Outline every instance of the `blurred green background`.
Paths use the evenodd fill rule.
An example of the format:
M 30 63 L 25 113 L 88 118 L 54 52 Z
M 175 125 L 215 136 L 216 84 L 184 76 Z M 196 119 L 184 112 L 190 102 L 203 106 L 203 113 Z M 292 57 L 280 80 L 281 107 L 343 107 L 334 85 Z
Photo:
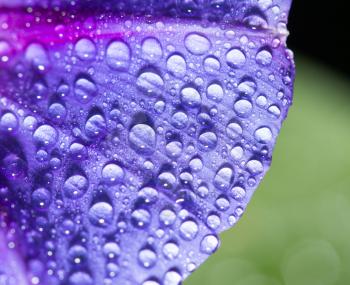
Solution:
M 350 108 L 350 85 L 348 79 L 298 55 L 296 59 L 297 69 L 294 103 L 280 135 L 275 149 L 272 166 L 270 170 L 255 194 L 244 216 L 234 228 L 222 234 L 222 247 L 186 281 L 185 285 L 326 285 L 334 284 L 339 285 L 350 284 Z

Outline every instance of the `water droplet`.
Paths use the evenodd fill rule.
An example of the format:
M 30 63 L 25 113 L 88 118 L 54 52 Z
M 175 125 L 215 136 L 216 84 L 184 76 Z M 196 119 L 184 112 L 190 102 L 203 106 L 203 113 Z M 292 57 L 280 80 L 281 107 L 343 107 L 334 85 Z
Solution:
M 257 105 L 262 108 L 266 106 L 267 102 L 267 98 L 263 95 L 261 95 L 257 97 L 256 102 Z
M 70 153 L 74 158 L 78 159 L 82 159 L 86 157 L 87 155 L 87 150 L 85 146 L 83 144 L 75 142 L 71 144 L 69 149 Z
M 52 120 L 57 121 L 55 122 L 60 122 L 64 121 L 64 120 L 66 116 L 67 111 L 64 105 L 63 105 L 59 103 L 54 103 L 50 105 L 48 109 L 48 114 Z
M 190 52 L 195 55 L 202 55 L 209 51 L 211 47 L 211 43 L 208 38 L 203 35 L 196 33 L 189 33 L 185 38 L 185 46 L 189 52 Z
M 151 187 L 142 187 L 144 188 L 140 189 L 138 195 L 143 199 L 145 203 L 149 204 L 154 203 L 157 201 L 158 197 L 158 192 L 155 188 Z
M 273 137 L 272 133 L 270 129 L 271 128 L 265 127 L 261 127 L 257 129 L 256 130 L 254 134 L 256 140 L 261 143 L 266 143 L 264 144 L 271 142 L 271 141 Z
M 208 99 L 213 100 L 211 101 L 219 102 L 223 99 L 224 93 L 224 91 L 221 85 L 217 83 L 211 83 L 207 88 L 207 95 Z
M 268 112 L 273 115 L 277 118 L 280 116 L 281 112 L 280 108 L 276 105 L 272 105 L 268 108 Z
M 227 52 L 226 57 L 227 64 L 231 67 L 236 68 L 240 68 L 244 65 L 246 61 L 246 57 L 244 53 L 240 49 L 236 48 L 233 48 Z
M 247 166 L 248 171 L 255 175 L 258 174 L 262 173 L 264 169 L 262 164 L 259 160 L 253 159 L 246 163 L 246 168 Z
M 87 38 L 83 38 L 79 40 L 76 43 L 74 48 L 77 56 L 82 60 L 91 60 L 95 58 L 96 54 L 96 47 L 92 40 L 91 40 Z
M 209 56 L 204 59 L 203 66 L 205 71 L 211 74 L 214 74 L 220 71 L 221 65 L 220 61 L 215 57 L 213 56 Z
M 172 141 L 168 143 L 167 142 L 166 149 L 166 153 L 169 157 L 174 158 L 178 158 L 181 154 L 183 150 L 183 146 L 181 142 L 177 141 Z
M 201 171 L 203 167 L 203 163 L 201 159 L 198 157 L 196 157 L 190 160 L 189 165 L 191 169 L 193 172 L 197 172 Z
M 138 124 L 134 126 L 130 129 L 129 136 L 129 141 L 134 150 L 142 154 L 150 154 L 154 152 L 155 151 L 156 143 L 156 134 L 153 128 L 146 124 Z
M 74 93 L 77 100 L 82 103 L 86 103 L 90 101 L 93 97 L 97 95 L 97 88 L 95 84 L 95 83 L 88 79 L 83 77 L 79 77 L 75 82 L 74 89 Z
M 182 277 L 180 273 L 176 270 L 171 270 L 167 272 L 166 272 L 163 279 L 163 285 L 180 285 L 182 280 Z
M 63 186 L 63 190 L 66 197 L 72 199 L 78 199 L 82 197 L 88 189 L 89 183 L 86 177 L 77 174 L 72 176 L 71 176 L 67 179 L 66 180 Z
M 239 123 L 234 122 L 232 122 L 228 124 L 226 128 L 226 132 L 227 136 L 231 139 L 237 139 L 241 134 L 242 136 L 243 130 Z
M 8 132 L 12 132 L 16 130 L 18 126 L 18 120 L 16 116 L 16 115 L 11 112 L 5 112 L 0 118 L 0 129 Z
M 176 53 L 176 54 L 171 55 L 167 60 L 167 68 L 170 73 L 177 77 L 181 77 L 185 76 L 187 68 L 187 64 L 185 58 L 181 55 Z
M 200 93 L 194 88 L 192 87 L 186 87 L 181 90 L 181 100 L 183 104 L 190 108 L 196 108 L 200 106 L 202 101 Z
M 104 166 L 102 170 L 102 177 L 104 182 L 109 185 L 114 185 L 119 183 L 123 180 L 125 173 L 124 175 L 124 171 L 122 167 L 114 163 L 109 163 Z
M 221 167 L 217 172 L 214 178 L 213 183 L 216 188 L 225 191 L 223 190 L 227 190 L 230 186 L 232 182 L 233 178 L 233 169 L 230 167 Z
M 38 209 L 47 209 L 51 202 L 51 195 L 50 191 L 44 188 L 39 188 L 35 190 L 34 190 L 31 196 L 33 206 Z
M 143 41 L 141 49 L 142 49 L 142 57 L 147 60 L 153 63 L 157 62 L 162 57 L 163 53 L 163 51 L 160 43 L 157 38 L 152 37 L 148 37 L 150 38 L 147 38 Z
M 213 229 L 213 230 L 217 229 L 220 225 L 221 224 L 221 220 L 219 216 L 215 214 L 212 214 L 208 215 L 206 222 L 209 228 Z
M 33 138 L 36 143 L 43 146 L 52 146 L 56 144 L 58 138 L 58 134 L 56 130 L 56 129 L 49 125 L 40 125 L 35 131 L 33 135 Z
M 143 248 L 145 249 L 140 250 L 138 254 L 138 259 L 142 266 L 146 268 L 148 268 L 152 267 L 156 264 L 157 258 L 157 256 L 153 249 L 147 248 Z
M 102 115 L 98 114 L 95 114 L 88 118 L 85 124 L 85 132 L 88 137 L 94 138 L 100 136 L 104 134 L 106 129 L 106 123 L 105 119 Z
M 103 252 L 107 258 L 112 259 L 120 255 L 121 251 L 121 250 L 118 244 L 114 242 L 107 242 L 103 247 Z
M 109 203 L 103 202 L 98 202 L 91 206 L 88 213 L 89 220 L 93 225 L 101 227 L 104 227 L 112 223 L 113 217 L 113 208 Z
M 41 44 L 37 43 L 31 43 L 26 49 L 25 54 L 25 58 L 27 61 L 31 63 L 34 68 L 42 72 L 48 69 L 49 65 L 49 60 L 47 52 Z
M 201 241 L 200 245 L 200 249 L 203 253 L 210 254 L 211 254 L 216 251 L 219 245 L 219 240 L 217 236 L 213 235 L 206 235 Z
M 169 209 L 165 209 L 160 212 L 159 217 L 160 221 L 166 226 L 170 226 L 171 225 L 175 222 L 176 218 L 176 214 L 171 210 Z
M 241 117 L 247 117 L 251 114 L 253 107 L 252 103 L 249 100 L 241 98 L 242 99 L 238 99 L 234 104 L 234 109 L 237 114 Z
M 197 235 L 199 230 L 198 224 L 195 221 L 191 220 L 186 220 L 181 224 L 179 229 L 180 231 L 180 236 L 184 239 L 189 241 L 193 240 Z
M 108 46 L 106 52 L 106 61 L 108 66 L 114 70 L 123 71 L 127 70 L 129 68 L 131 57 L 131 53 L 130 49 L 128 45 L 122 41 L 116 40 L 117 41 L 112 41 Z
M 167 259 L 171 260 L 175 259 L 178 255 L 180 250 L 178 245 L 174 242 L 168 242 L 163 245 L 163 250 L 162 250 L 164 255 Z
M 148 95 L 154 95 L 161 96 L 163 92 L 164 82 L 161 76 L 158 74 L 152 71 L 145 71 L 140 74 L 137 79 L 136 83 L 139 88 Z
M 256 55 L 256 62 L 261 65 L 264 66 L 269 66 L 271 64 L 272 60 L 272 53 L 267 49 L 263 49 L 259 51 L 258 52 Z
M 161 172 L 158 177 L 158 181 L 161 187 L 165 189 L 173 189 L 175 186 L 176 181 L 176 177 L 170 172 Z
M 133 211 L 131 215 L 133 223 L 136 227 L 142 228 L 148 226 L 151 220 L 151 216 L 150 212 L 144 209 L 137 209 Z
M 198 139 L 198 141 L 201 147 L 204 151 L 210 151 L 214 149 L 216 147 L 217 143 L 217 135 L 214 133 L 210 131 L 206 131 L 201 133 Z
M 28 116 L 24 118 L 23 125 L 27 130 L 34 131 L 32 130 L 36 129 L 38 122 L 36 118 L 32 116 Z
M 215 206 L 221 211 L 225 211 L 229 209 L 230 205 L 230 201 L 225 197 L 223 196 L 221 196 L 217 198 L 215 202 Z
M 242 201 L 245 197 L 246 193 L 245 189 L 239 186 L 234 186 L 230 191 L 231 196 L 236 200 L 238 201 Z
M 182 129 L 186 127 L 188 122 L 188 117 L 186 113 L 182 111 L 176 111 L 172 116 L 171 120 L 171 124 L 178 129 Z
M 244 149 L 240 146 L 236 146 L 232 148 L 230 152 L 231 157 L 235 160 L 239 160 L 242 159 L 244 153 Z
M 68 284 L 71 285 L 93 285 L 94 283 L 93 279 L 91 277 L 88 273 L 81 271 L 79 271 L 74 273 L 69 277 Z
M 257 86 L 254 80 L 250 78 L 246 77 L 242 79 L 242 80 L 239 84 L 237 88 L 239 92 L 245 95 L 252 96 L 256 92 Z

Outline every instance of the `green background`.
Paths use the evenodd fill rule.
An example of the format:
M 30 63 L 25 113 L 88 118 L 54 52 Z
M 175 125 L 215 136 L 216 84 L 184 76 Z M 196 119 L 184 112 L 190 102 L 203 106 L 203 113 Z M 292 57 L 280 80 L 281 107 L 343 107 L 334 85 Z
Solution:
M 332 72 L 302 57 L 296 57 L 297 75 L 295 86 L 294 103 L 281 131 L 274 153 L 272 167 L 255 194 L 244 216 L 234 228 L 222 234 L 222 244 L 219 250 L 204 264 L 186 280 L 185 285 L 323 285 L 337 284 L 342 285 L 350 284 L 350 96 L 350 87 L 349 80 L 341 75 Z

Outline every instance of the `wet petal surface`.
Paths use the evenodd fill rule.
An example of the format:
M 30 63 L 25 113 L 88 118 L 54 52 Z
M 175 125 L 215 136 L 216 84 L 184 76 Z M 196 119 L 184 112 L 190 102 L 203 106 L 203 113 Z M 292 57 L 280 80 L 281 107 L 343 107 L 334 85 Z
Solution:
M 181 4 L 151 4 L 147 1 L 89 2 L 85 8 L 79 0 L 73 8 L 67 1 L 32 1 L 29 9 L 23 1 L 0 1 L 6 12 L 0 12 L 0 149 L 1 247 L 9 261 L 0 266 L 0 273 L 9 278 L 20 268 L 16 284 L 67 284 L 71 285 L 108 284 L 179 284 L 219 247 L 219 233 L 234 225 L 242 215 L 253 193 L 269 167 L 275 141 L 292 100 L 294 65 L 291 52 L 285 46 L 285 25 L 289 3 L 280 1 L 232 1 L 215 1 L 209 6 L 192 1 Z M 86 12 L 96 6 L 96 13 Z M 208 15 L 221 15 L 211 19 Z

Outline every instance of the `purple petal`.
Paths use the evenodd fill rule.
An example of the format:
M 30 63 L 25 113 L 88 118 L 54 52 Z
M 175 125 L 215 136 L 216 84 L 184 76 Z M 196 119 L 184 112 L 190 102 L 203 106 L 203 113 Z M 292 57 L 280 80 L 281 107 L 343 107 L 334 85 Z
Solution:
M 0 7 L 7 7 L 0 15 L 0 215 L 0 248 L 8 262 L 0 261 L 0 276 L 10 276 L 19 269 L 17 284 L 26 284 L 25 278 L 35 284 L 67 284 L 71 285 L 104 284 L 179 284 L 220 246 L 218 234 L 234 225 L 243 213 L 254 191 L 269 168 L 273 147 L 292 100 L 294 65 L 291 52 L 286 49 L 286 21 L 290 1 L 238 1 L 212 1 L 211 5 L 187 1 L 183 3 L 140 1 L 76 2 L 73 8 L 68 1 L 33 1 L 25 12 L 27 1 L 0 1 Z M 8 233 L 14 236 L 13 244 L 17 251 L 8 248 Z M 98 13 L 86 12 L 93 7 Z

